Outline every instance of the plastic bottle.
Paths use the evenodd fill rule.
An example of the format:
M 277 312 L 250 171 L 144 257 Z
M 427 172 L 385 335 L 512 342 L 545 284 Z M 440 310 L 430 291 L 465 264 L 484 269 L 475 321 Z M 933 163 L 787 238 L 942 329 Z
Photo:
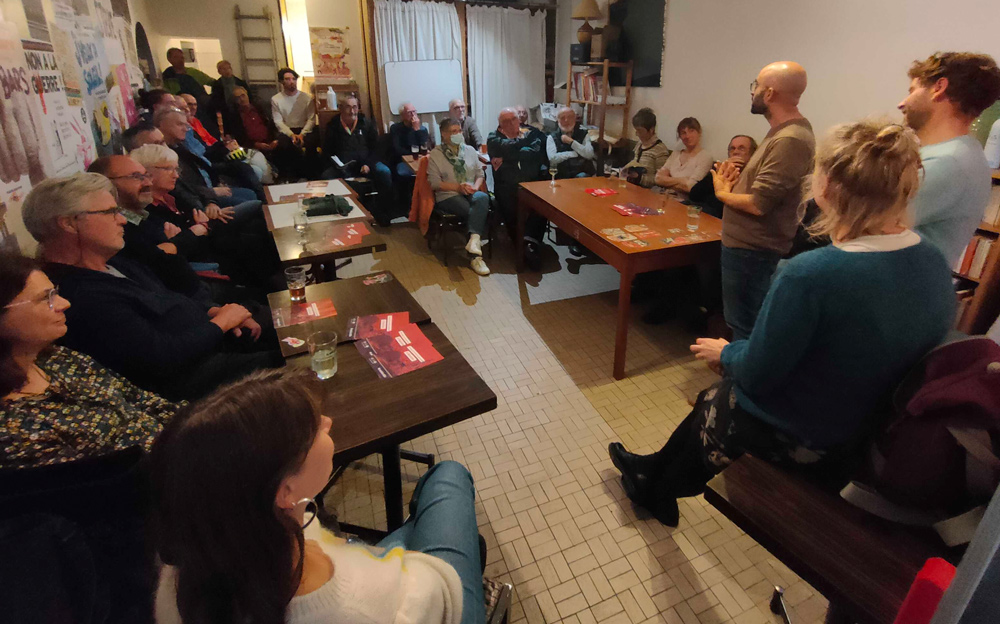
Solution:
M 329 86 L 326 95 L 327 102 L 327 106 L 329 110 L 336 110 L 336 96 L 334 90 Z

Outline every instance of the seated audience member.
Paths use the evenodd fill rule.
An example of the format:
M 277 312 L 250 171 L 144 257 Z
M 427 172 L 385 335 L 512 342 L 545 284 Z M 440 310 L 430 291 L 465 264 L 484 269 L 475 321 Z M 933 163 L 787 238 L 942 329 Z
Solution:
M 466 114 L 467 108 L 466 103 L 460 99 L 454 99 L 449 102 L 449 116 L 460 124 L 465 143 L 478 151 L 485 141 L 474 118 L 471 117 Z
M 32 189 L 22 206 L 22 217 L 29 232 L 39 243 L 47 274 L 73 304 L 67 315 L 68 331 L 62 344 L 91 356 L 139 386 L 171 399 L 196 398 L 227 382 L 256 369 L 282 365 L 282 359 L 275 344 L 257 342 L 261 329 L 247 309 L 234 303 L 214 308 L 170 290 L 144 266 L 116 255 L 124 246 L 123 227 L 126 222 L 112 193 L 114 189 L 110 181 L 98 174 L 83 173 L 68 177 L 47 179 Z
M 528 109 L 522 105 L 517 105 L 512 108 L 517 114 L 521 130 L 530 134 L 531 140 L 539 139 L 544 146 L 547 137 L 542 130 L 534 126 L 529 123 L 530 118 Z M 547 170 L 546 165 L 542 168 Z
M 243 150 L 238 142 L 231 137 L 225 136 L 221 140 L 212 135 L 197 118 L 198 104 L 193 96 L 186 94 L 180 96 L 184 101 L 185 106 L 180 109 L 186 112 L 190 128 L 185 139 L 185 146 L 192 152 L 209 160 L 220 175 L 229 176 L 239 185 L 253 190 L 259 199 L 264 199 L 263 190 L 260 186 L 270 168 L 264 155 L 258 152 Z
M 429 132 L 422 124 L 416 109 L 411 103 L 405 102 L 400 107 L 399 113 L 400 121 L 392 124 L 389 130 L 392 162 L 388 164 L 394 168 L 394 172 L 397 177 L 404 179 L 412 178 L 415 174 L 408 164 L 402 161 L 402 157 L 415 155 L 420 148 L 432 149 L 433 145 Z
M 701 126 L 697 119 L 690 116 L 681 120 L 677 127 L 677 135 L 685 148 L 672 152 L 662 167 L 656 172 L 655 181 L 657 186 L 686 195 L 696 183 L 711 171 L 713 163 L 711 155 L 701 147 Z
M 224 185 L 208 160 L 192 152 L 184 145 L 189 128 L 186 113 L 175 108 L 158 111 L 154 117 L 154 123 L 163 135 L 164 142 L 179 155 L 182 182 L 191 189 L 207 204 L 225 208 L 231 208 L 231 214 L 207 211 L 210 217 L 226 220 L 229 216 L 241 220 L 261 215 L 262 202 L 258 198 L 253 190 L 240 187 L 229 187 Z
M 516 111 L 512 108 L 505 108 L 499 113 L 497 130 L 488 136 L 487 149 L 494 172 L 494 190 L 500 210 L 509 232 L 511 240 L 516 240 L 517 210 L 517 187 L 522 182 L 538 180 L 541 176 L 545 160 L 544 145 L 544 134 L 523 127 Z M 528 243 L 525 257 L 530 267 L 537 271 L 539 261 L 538 254 L 545 228 L 546 220 L 535 213 L 528 217 L 525 230 L 525 239 Z
M 142 121 L 124 131 L 121 138 L 123 147 L 126 153 L 146 144 L 157 144 L 164 145 L 164 139 L 162 134 L 151 121 Z
M 653 186 L 655 182 L 656 173 L 662 168 L 670 153 L 666 146 L 656 135 L 656 117 L 651 108 L 642 108 L 632 118 L 632 124 L 638 139 L 633 160 L 626 164 L 625 168 L 631 170 L 630 179 L 634 179 L 642 187 L 649 188 Z
M 207 234 L 207 227 L 202 225 L 194 231 L 180 229 L 149 210 L 153 200 L 152 195 L 151 174 L 138 162 L 127 156 L 115 155 L 97 158 L 86 171 L 106 176 L 114 185 L 119 206 L 126 221 L 124 225 L 124 246 L 119 254 L 144 265 L 171 289 L 190 296 L 196 296 L 200 290 L 201 283 L 197 275 L 188 263 L 188 257 L 199 244 L 199 237 Z M 165 146 L 150 146 L 169 151 Z
M 418 481 L 409 507 L 412 512 L 405 524 L 374 547 L 349 542 L 323 530 L 315 520 L 315 500 L 331 476 L 335 442 L 330 436 L 331 418 L 323 413 L 309 371 L 287 368 L 253 375 L 181 410 L 154 443 L 151 458 L 154 533 L 163 567 L 155 602 L 156 621 L 160 624 L 187 622 L 364 622 L 370 624 L 480 624 L 485 622 L 482 571 L 474 504 L 475 493 L 471 474 L 460 464 L 449 460 L 434 465 Z
M 911 215 L 915 230 L 941 250 L 950 266 L 956 266 L 981 221 L 990 197 L 989 168 L 982 147 L 969 132 L 971 123 L 988 107 L 1000 98 L 1000 70 L 992 57 L 982 54 L 946 52 L 937 53 L 922 61 L 914 61 L 908 73 L 910 80 L 909 94 L 899 105 L 907 125 L 915 131 L 920 139 L 924 178 L 919 192 L 911 205 Z
M 260 106 L 251 101 L 248 90 L 242 87 L 235 87 L 233 91 L 234 105 L 225 118 L 225 126 L 227 134 L 232 137 L 244 148 L 254 149 L 264 154 L 267 159 L 272 160 L 279 143 L 277 138 L 278 133 L 269 114 Z
M 319 144 L 319 134 L 315 129 L 315 110 L 312 97 L 297 88 L 298 75 L 293 69 L 281 68 L 278 73 L 280 91 L 271 97 L 271 118 L 279 134 L 277 147 L 272 154 L 282 177 L 288 179 L 310 178 L 314 177 L 316 150 Z
M 165 106 L 169 107 L 174 105 L 173 96 L 170 92 L 164 89 L 152 89 L 150 90 L 141 92 L 140 99 L 140 104 L 143 109 L 141 116 L 141 120 L 145 122 L 152 122 L 152 117 L 156 110 Z
M 721 218 L 724 208 L 724 204 L 716 198 L 712 174 L 710 170 L 706 175 L 691 188 L 688 198 L 691 203 L 701 206 L 706 214 Z M 740 174 L 743 168 L 756 150 L 758 146 L 755 140 L 747 135 L 736 135 L 730 141 L 727 150 L 727 163 L 731 163 Z
M 622 477 L 627 496 L 673 527 L 679 519 L 676 498 L 701 494 L 708 479 L 744 453 L 834 478 L 874 433 L 877 412 L 906 372 L 927 352 L 941 342 L 952 323 L 955 306 L 950 271 L 938 249 L 907 227 L 907 205 L 920 184 L 920 159 L 916 135 L 899 125 L 865 121 L 836 127 L 817 152 L 813 188 L 822 213 L 813 231 L 832 235 L 833 245 L 797 255 L 775 277 L 748 340 L 699 339 L 691 348 L 697 357 L 723 373 L 723 379 L 701 394 L 691 414 L 680 424 L 661 451 L 643 456 L 627 453 L 619 442 L 610 444 L 609 452 Z
M 221 266 L 219 271 L 235 283 L 231 287 L 214 280 L 207 282 L 213 297 L 216 301 L 243 302 L 262 299 L 258 293 L 245 289 L 260 287 L 269 289 L 281 285 L 280 278 L 274 277 L 280 267 L 273 241 L 261 216 L 241 221 L 232 219 L 223 212 L 233 208 L 222 208 L 213 204 L 205 205 L 194 192 L 181 185 L 177 153 L 164 145 L 148 144 L 130 152 L 130 158 L 143 167 L 150 176 L 151 200 L 145 208 L 151 216 L 150 224 L 156 222 L 167 236 L 167 243 L 175 245 L 187 261 L 217 263 Z M 210 218 L 209 212 L 214 211 L 220 218 Z M 126 236 L 126 250 L 130 247 Z
M 572 108 L 564 107 L 558 111 L 557 119 L 559 128 L 548 136 L 546 147 L 549 171 L 557 170 L 556 178 L 560 179 L 591 176 L 595 174 L 594 163 L 596 157 L 589 134 L 578 122 L 576 113 Z
M 339 112 L 326 126 L 323 150 L 323 155 L 329 166 L 321 176 L 326 179 L 363 176 L 372 180 L 378 193 L 377 202 L 371 211 L 380 225 L 387 226 L 393 217 L 393 200 L 392 175 L 390 169 L 378 159 L 378 148 L 379 136 L 375 125 L 359 112 L 359 101 L 355 96 L 349 95 L 342 98 L 338 106 Z M 338 158 L 342 166 L 337 166 L 332 157 Z M 347 182 L 353 187 L 355 183 Z
M 228 111 L 235 109 L 236 103 L 234 89 L 241 88 L 249 93 L 250 89 L 248 83 L 241 78 L 234 75 L 232 64 L 227 60 L 220 60 L 216 67 L 220 77 L 211 84 L 211 92 L 208 109 L 211 114 L 221 113 L 225 120 Z
M 469 239 L 465 248 L 472 257 L 470 266 L 478 274 L 484 276 L 490 272 L 482 257 L 481 239 L 486 233 L 490 197 L 485 191 L 485 177 L 478 157 L 479 151 L 465 143 L 460 123 L 449 117 L 440 123 L 441 145 L 431 151 L 428 163 L 427 176 L 431 188 L 435 193 L 435 210 L 466 218 Z
M 104 454 L 136 445 L 149 448 L 164 423 L 173 416 L 177 406 L 136 386 L 104 368 L 88 356 L 54 344 L 67 332 L 65 312 L 70 306 L 33 260 L 5 253 L 0 258 L 0 423 L 0 468 L 25 468 L 76 460 Z

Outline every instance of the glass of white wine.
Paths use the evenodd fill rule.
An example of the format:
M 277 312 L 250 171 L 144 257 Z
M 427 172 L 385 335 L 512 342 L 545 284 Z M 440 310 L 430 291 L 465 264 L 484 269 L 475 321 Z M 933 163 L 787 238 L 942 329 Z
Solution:
M 558 172 L 556 166 L 550 166 L 549 171 L 551 178 L 550 186 L 555 188 L 556 184 L 556 177 Z

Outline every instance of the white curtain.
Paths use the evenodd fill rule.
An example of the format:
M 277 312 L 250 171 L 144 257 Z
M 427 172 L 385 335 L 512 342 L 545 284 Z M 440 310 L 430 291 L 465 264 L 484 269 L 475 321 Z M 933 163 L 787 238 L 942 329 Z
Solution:
M 467 24 L 468 67 L 470 89 L 470 109 L 484 135 L 495 128 L 498 114 L 503 107 L 522 105 L 530 108 L 544 102 L 545 86 L 545 11 L 537 11 L 532 15 L 528 9 L 501 8 L 481 6 L 468 6 L 466 10 Z
M 416 1 L 404 2 L 397 0 L 376 0 L 374 9 L 375 42 L 378 62 L 381 67 L 390 62 L 432 60 L 462 59 L 461 31 L 456 10 L 454 4 Z M 399 112 L 388 110 L 388 99 L 383 78 L 379 87 L 381 95 L 383 118 L 388 122 Z M 423 121 L 433 123 L 429 117 Z

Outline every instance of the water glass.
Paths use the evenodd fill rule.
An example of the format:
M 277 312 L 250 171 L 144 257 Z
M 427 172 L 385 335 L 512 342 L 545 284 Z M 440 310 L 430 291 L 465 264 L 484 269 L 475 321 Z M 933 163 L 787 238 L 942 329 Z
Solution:
M 619 169 L 619 177 L 618 175 L 619 183 L 619 188 L 623 189 L 627 188 L 627 184 L 628 168 L 623 167 Z
M 295 231 L 299 234 L 300 240 L 304 239 L 307 230 L 308 222 L 308 217 L 306 213 L 301 211 L 293 214 L 293 223 Z
M 306 300 L 305 292 L 306 282 L 306 268 L 301 266 L 295 266 L 284 269 L 285 277 L 290 296 L 291 303 L 300 303 Z
M 694 232 L 698 231 L 700 218 L 701 209 L 699 206 L 689 205 L 687 207 L 687 230 Z
M 318 331 L 308 336 L 307 341 L 309 351 L 311 358 L 311 367 L 319 379 L 323 380 L 331 378 L 336 374 L 338 369 L 337 348 L 338 335 L 331 331 Z

